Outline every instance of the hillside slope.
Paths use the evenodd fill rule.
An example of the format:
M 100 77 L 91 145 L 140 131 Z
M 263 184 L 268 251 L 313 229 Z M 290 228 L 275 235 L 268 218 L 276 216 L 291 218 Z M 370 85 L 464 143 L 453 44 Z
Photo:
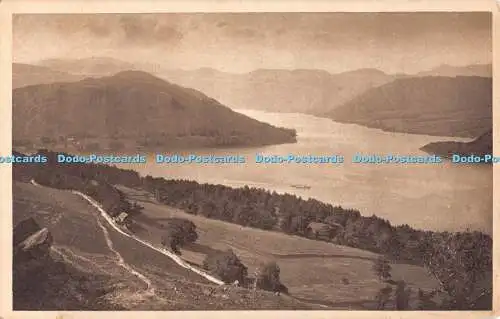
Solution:
M 467 156 L 472 154 L 481 156 L 489 154 L 492 154 L 493 148 L 493 137 L 492 130 L 489 131 L 481 135 L 473 141 L 469 142 L 438 142 L 430 143 L 422 147 L 421 150 L 433 154 L 440 155 L 446 158 L 450 158 L 454 154 L 458 154 L 463 156 Z
M 275 112 L 292 112 L 318 114 L 331 110 L 370 88 L 378 86 L 391 81 L 396 77 L 375 69 L 363 69 L 336 74 L 332 74 L 322 70 L 306 69 L 288 70 L 260 69 L 244 74 L 234 74 L 221 72 L 213 69 L 200 69 L 192 71 L 172 70 L 162 72 L 158 75 L 178 84 L 195 88 L 234 108 L 253 109 Z
M 166 69 L 157 64 L 143 63 L 131 63 L 108 57 L 92 57 L 81 59 L 65 59 L 59 58 L 40 61 L 38 65 L 57 71 L 78 75 L 93 77 L 109 76 L 127 70 L 141 70 L 156 74 L 160 77 L 177 84 L 196 89 L 233 108 L 254 109 L 278 112 L 295 112 L 317 114 L 330 110 L 370 88 L 384 84 L 404 75 L 390 75 L 376 69 L 362 69 L 333 74 L 323 70 L 311 69 L 298 69 L 294 70 L 278 69 L 258 69 L 251 72 L 239 74 L 224 72 L 209 68 L 203 68 L 192 70 Z
M 26 263 L 14 263 L 14 272 L 24 269 L 24 275 L 17 282 L 26 283 L 29 278 L 33 278 L 35 270 L 43 275 L 30 283 L 29 289 L 21 285 L 15 286 L 14 293 L 14 310 L 118 310 L 163 310 L 252 309 L 314 309 L 314 307 L 287 297 L 281 297 L 265 292 L 259 291 L 255 293 L 245 289 L 233 287 L 228 291 L 213 285 L 197 274 L 180 267 L 167 257 L 135 241 L 120 235 L 99 218 L 95 209 L 80 197 L 67 191 L 35 186 L 19 182 L 14 182 L 13 224 L 17 225 L 29 218 L 33 218 L 40 228 L 48 229 L 53 239 L 48 258 L 36 260 L 38 268 L 26 267 Z M 144 276 L 146 280 L 131 272 L 131 270 Z M 51 268 L 58 265 L 58 270 Z M 124 259 L 120 263 L 119 256 Z
M 117 140 L 125 143 L 130 150 L 138 147 L 151 148 L 162 148 L 170 146 L 239 146 L 262 145 L 295 142 L 295 130 L 277 128 L 233 111 L 211 98 L 195 90 L 186 88 L 169 83 L 142 71 L 125 71 L 112 76 L 95 79 L 89 78 L 78 82 L 46 84 L 20 88 L 13 91 L 13 139 L 35 140 L 41 137 L 57 140 L 62 137 L 77 136 L 85 143 L 90 141 L 103 143 Z
M 159 242 L 163 224 L 168 217 L 186 218 L 194 222 L 200 234 L 200 243 L 182 248 L 182 256 L 195 264 L 202 264 L 205 256 L 231 248 L 249 268 L 249 273 L 253 273 L 263 262 L 276 261 L 280 268 L 280 278 L 288 288 L 291 295 L 303 301 L 328 305 L 336 309 L 366 310 L 376 308 L 375 295 L 387 284 L 379 281 L 372 269 L 373 264 L 379 255 L 368 251 L 289 235 L 272 231 L 266 231 L 194 215 L 182 211 L 156 202 L 148 193 L 121 187 L 130 199 L 136 201 L 145 208 L 141 215 L 133 218 L 145 228 L 137 235 L 153 242 Z M 419 289 L 428 290 L 438 288 L 438 282 L 421 267 L 407 264 L 394 264 L 392 269 L 393 281 L 405 279 L 415 292 Z M 418 300 L 414 293 L 411 299 L 411 304 L 415 308 Z
M 379 87 L 370 90 L 325 115 L 338 122 L 358 124 L 373 128 L 396 132 L 445 136 L 476 137 L 484 132 L 484 127 L 492 127 L 492 79 L 483 77 L 463 77 L 427 77 L 399 79 Z
M 428 71 L 424 71 L 417 74 L 420 76 L 445 76 L 449 77 L 464 76 L 469 76 L 492 77 L 492 64 L 477 64 L 465 66 L 452 66 L 445 64 L 439 66 Z
M 110 76 L 123 71 L 130 70 L 135 70 L 137 69 L 134 64 L 110 57 L 88 57 L 90 58 L 76 59 L 64 59 L 56 58 L 43 60 L 36 64 L 53 70 L 90 77 Z

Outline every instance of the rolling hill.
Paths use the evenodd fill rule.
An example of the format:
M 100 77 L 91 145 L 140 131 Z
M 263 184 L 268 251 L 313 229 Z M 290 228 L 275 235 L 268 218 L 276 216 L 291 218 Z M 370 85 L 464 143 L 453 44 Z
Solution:
M 277 296 L 269 292 L 228 286 L 217 286 L 195 273 L 180 267 L 169 258 L 146 246 L 122 235 L 111 227 L 92 205 L 69 191 L 15 181 L 13 191 L 13 225 L 17 225 L 14 234 L 15 244 L 42 229 L 49 233 L 50 241 L 44 242 L 47 256 L 42 257 L 39 252 L 27 261 L 14 258 L 13 270 L 15 274 L 14 310 L 227 310 L 272 309 L 288 310 L 351 309 L 374 309 L 376 302 L 372 299 L 383 285 L 371 269 L 377 254 L 361 250 L 283 234 L 238 226 L 233 224 L 191 215 L 176 209 L 151 201 L 150 196 L 135 190 L 123 188 L 127 196 L 145 207 L 144 213 L 134 217 L 134 223 L 139 226 L 137 236 L 159 246 L 165 218 L 179 217 L 191 220 L 196 224 L 200 237 L 197 242 L 182 249 L 182 258 L 200 268 L 205 255 L 228 249 L 235 251 L 252 273 L 261 263 L 276 260 L 280 266 L 282 279 L 290 289 L 290 295 Z M 438 288 L 436 280 L 421 267 L 403 264 L 393 264 L 392 279 L 405 279 L 411 287 L 429 289 Z M 412 305 L 416 306 L 418 299 L 415 292 L 411 298 Z M 36 282 L 28 287 L 25 282 Z
M 14 243 L 22 241 L 19 249 L 27 254 L 16 254 L 14 258 L 14 310 L 215 310 L 270 309 L 324 309 L 286 296 L 277 296 L 265 291 L 253 292 L 244 288 L 216 286 L 195 273 L 180 267 L 169 258 L 146 246 L 120 234 L 107 224 L 94 207 L 77 195 L 67 191 L 15 181 L 13 185 L 13 207 Z M 34 241 L 40 233 L 48 235 L 44 240 Z
M 379 255 L 368 251 L 299 237 L 272 231 L 268 231 L 252 228 L 190 214 L 178 209 L 158 203 L 149 193 L 124 187 L 119 188 L 127 194 L 127 197 L 139 203 L 144 209 L 141 215 L 134 217 L 136 222 L 142 226 L 143 230 L 137 233 L 140 237 L 156 243 L 160 242 L 162 225 L 168 217 L 172 217 L 189 219 L 195 223 L 200 234 L 199 243 L 182 248 L 182 256 L 195 264 L 202 264 L 205 256 L 231 248 L 249 268 L 249 273 L 253 273 L 263 262 L 276 261 L 280 267 L 280 277 L 289 290 L 291 295 L 302 301 L 327 305 L 337 309 L 365 310 L 377 308 L 374 297 L 385 284 L 379 281 L 372 269 L 372 265 Z M 407 279 L 410 286 L 428 290 L 438 288 L 438 282 L 421 267 L 402 263 L 392 265 L 393 280 Z M 414 307 L 418 302 L 416 292 L 411 298 L 411 302 Z
M 475 137 L 485 132 L 484 128 L 492 127 L 492 79 L 484 77 L 436 77 L 428 76 L 399 79 L 376 88 L 371 89 L 325 115 L 338 122 L 358 124 L 387 131 L 442 136 Z
M 13 89 L 26 86 L 59 82 L 72 82 L 82 80 L 84 76 L 67 73 L 68 72 L 56 71 L 47 67 L 18 63 L 12 63 L 12 85 Z
M 439 66 L 430 70 L 418 73 L 418 76 L 445 76 L 450 77 L 463 76 L 467 76 L 492 77 L 492 64 L 477 64 L 465 66 L 454 66 L 443 64 Z
M 144 177 L 131 170 L 123 170 L 113 166 L 88 164 L 56 164 L 56 153 L 41 149 L 38 153 L 50 159 L 44 166 L 18 163 L 13 166 L 14 190 L 14 268 L 16 276 L 15 294 L 27 308 L 39 308 L 39 296 L 28 291 L 23 283 L 30 282 L 33 274 L 42 273 L 35 291 L 43 291 L 60 288 L 70 289 L 68 304 L 77 301 L 76 307 L 124 307 L 128 309 L 171 309 L 174 305 L 194 309 L 283 309 L 298 308 L 372 309 L 378 305 L 373 297 L 385 283 L 398 285 L 402 278 L 412 289 L 411 308 L 426 309 L 491 309 L 491 237 L 479 232 L 441 233 L 415 230 L 407 225 L 394 227 L 374 215 L 370 217 L 361 216 L 359 211 L 308 201 L 309 209 L 302 211 L 304 200 L 284 195 L 261 196 L 265 190 L 252 188 L 233 189 L 219 185 L 201 184 L 191 181 Z M 192 268 L 204 269 L 214 276 L 221 276 L 205 265 L 204 258 L 214 256 L 228 248 L 235 251 L 251 272 L 262 262 L 279 261 L 280 275 L 287 292 L 282 298 L 269 300 L 264 294 L 261 303 L 250 289 L 222 286 L 219 297 L 229 303 L 212 300 L 215 290 L 205 286 L 206 280 L 216 284 L 222 282 Z M 161 248 L 172 217 L 191 221 L 197 234 L 197 242 L 182 246 L 182 258 Z M 337 225 L 336 230 L 321 238 L 302 230 L 311 220 L 322 221 L 324 225 Z M 373 267 L 379 261 L 380 253 L 393 260 L 391 280 L 381 281 Z M 424 305 L 415 293 L 432 292 L 434 288 L 439 300 Z M 133 223 L 125 228 L 117 226 L 112 217 L 120 217 L 125 210 Z M 63 267 L 55 274 L 51 272 L 53 260 L 53 253 L 62 258 Z M 19 227 L 29 217 L 34 218 L 42 227 Z M 79 269 L 78 282 L 68 279 L 74 267 Z M 160 281 L 171 276 L 180 280 L 179 285 Z M 196 300 L 196 305 L 185 305 L 184 297 Z M 470 288 L 462 288 L 462 280 L 470 281 Z M 78 296 L 91 304 L 78 305 Z M 204 288 L 186 285 L 193 282 L 201 284 Z M 58 296 L 44 299 L 50 304 Z M 299 216 L 289 215 L 296 209 Z M 128 287 L 123 292 L 116 287 Z M 94 279 L 89 273 L 101 276 Z M 271 227 L 278 224 L 280 230 Z M 396 309 L 408 309 L 401 305 Z
M 38 65 L 54 72 L 60 72 L 74 76 L 98 77 L 111 75 L 128 70 L 140 70 L 155 74 L 160 77 L 177 84 L 196 89 L 232 108 L 255 109 L 276 112 L 294 112 L 305 113 L 321 116 L 346 103 L 369 90 L 399 79 L 413 77 L 444 76 L 448 77 L 467 76 L 492 77 L 492 64 L 479 64 L 464 66 L 454 66 L 443 64 L 430 70 L 420 72 L 412 76 L 404 74 L 388 74 L 376 69 L 361 69 L 339 73 L 330 73 L 323 70 L 307 69 L 286 70 L 282 69 L 258 69 L 251 72 L 238 74 L 223 72 L 210 68 L 202 68 L 194 70 L 167 69 L 159 64 L 147 63 L 132 63 L 109 57 L 91 57 L 82 59 L 69 59 L 57 58 L 40 61 Z
M 128 70 L 142 70 L 156 75 L 171 82 L 198 90 L 232 108 L 254 109 L 277 112 L 294 112 L 314 114 L 319 114 L 332 109 L 370 88 L 384 84 L 406 75 L 390 75 L 376 69 L 361 69 L 336 74 L 332 74 L 324 70 L 306 69 L 287 70 L 283 69 L 258 69 L 251 72 L 238 74 L 222 72 L 211 68 L 202 68 L 194 70 L 166 69 L 158 65 L 144 62 L 138 63 L 131 63 L 108 57 L 92 57 L 81 59 L 69 59 L 57 58 L 40 61 L 37 65 L 57 71 L 82 76 L 95 77 L 108 76 Z
M 123 71 L 132 70 L 137 70 L 134 64 L 117 59 L 108 57 L 88 57 L 90 58 L 76 59 L 61 59 L 57 58 L 42 60 L 36 64 L 56 71 L 79 75 L 83 75 L 87 77 L 92 77 L 109 76 Z
M 26 140 L 33 141 L 43 137 L 54 143 L 71 135 L 80 139 L 82 143 L 107 143 L 121 141 L 126 149 L 201 146 L 251 146 L 295 142 L 295 130 L 277 128 L 233 111 L 215 100 L 195 90 L 172 84 L 143 71 L 124 71 L 112 76 L 97 78 L 87 78 L 79 82 L 43 84 L 15 89 L 13 93 L 13 140 Z
M 371 88 L 390 82 L 396 77 L 375 69 L 363 69 L 336 74 L 332 74 L 323 70 L 305 69 L 287 70 L 275 69 L 259 69 L 248 73 L 240 74 L 225 73 L 209 68 L 205 68 L 191 71 L 175 70 L 162 71 L 159 76 L 175 83 L 195 88 L 234 108 L 253 109 L 275 112 L 291 112 L 315 114 L 320 114 L 346 102 L 357 95 Z

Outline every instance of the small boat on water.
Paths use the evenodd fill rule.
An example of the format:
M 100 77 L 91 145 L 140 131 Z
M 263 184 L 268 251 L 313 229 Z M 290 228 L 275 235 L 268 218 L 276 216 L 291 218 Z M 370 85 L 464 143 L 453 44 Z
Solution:
M 291 185 L 291 187 L 301 189 L 309 189 L 312 187 L 307 185 L 295 184 L 297 185 Z

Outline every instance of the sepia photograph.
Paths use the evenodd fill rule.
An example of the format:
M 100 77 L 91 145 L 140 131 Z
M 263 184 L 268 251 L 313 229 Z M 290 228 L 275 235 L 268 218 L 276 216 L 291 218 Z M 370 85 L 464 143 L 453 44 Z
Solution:
M 492 12 L 162 12 L 154 13 L 16 13 L 12 15 L 12 153 L 0 155 L 0 164 L 12 164 L 12 310 L 63 311 L 124 310 L 132 311 L 245 310 L 492 311 L 493 300 L 493 166 L 500 161 L 493 152 Z

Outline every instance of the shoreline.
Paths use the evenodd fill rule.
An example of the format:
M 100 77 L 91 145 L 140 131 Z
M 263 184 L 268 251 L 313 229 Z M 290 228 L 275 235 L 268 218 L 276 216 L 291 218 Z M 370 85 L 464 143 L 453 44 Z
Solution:
M 340 201 L 330 201 L 326 200 L 317 194 L 310 193 L 311 189 L 319 187 L 312 183 L 298 183 L 292 181 L 290 184 L 282 185 L 275 185 L 272 183 L 265 183 L 253 182 L 250 180 L 243 181 L 228 179 L 222 181 L 211 179 L 202 179 L 175 177 L 170 177 L 160 174 L 151 174 L 155 178 L 161 178 L 167 181 L 186 181 L 186 180 L 200 184 L 206 184 L 212 187 L 223 186 L 238 190 L 248 188 L 254 191 L 258 191 L 263 190 L 269 193 L 276 193 L 285 196 L 297 197 L 304 200 L 314 200 L 326 205 L 332 205 L 336 206 L 340 205 L 344 209 L 352 210 L 360 212 L 362 216 L 367 217 L 374 216 L 381 219 L 387 219 L 393 227 L 408 225 L 413 229 L 417 231 L 429 231 L 441 233 L 444 232 L 459 233 L 469 231 L 476 231 L 491 236 L 491 232 L 484 228 L 475 227 L 470 230 L 470 225 L 464 225 L 456 227 L 438 229 L 430 228 L 424 228 L 405 221 L 393 222 L 392 218 L 372 212 L 373 210 L 351 203 L 342 204 Z M 56 163 L 56 165 L 70 166 L 89 165 L 98 165 L 115 167 L 122 170 L 131 170 L 141 178 L 145 178 L 148 174 L 141 169 L 133 166 L 144 163 Z M 463 164 L 456 164 L 464 167 L 469 166 L 484 167 L 489 165 Z M 299 188 L 293 186 L 295 185 L 302 185 L 302 184 L 310 186 L 307 188 Z M 55 151 L 54 154 L 69 154 L 64 152 Z M 148 154 L 149 159 L 154 158 L 154 154 Z M 158 165 L 168 168 L 168 165 L 158 163 Z M 21 165 L 26 163 L 16 163 Z M 39 163 L 43 166 L 44 163 Z M 33 154 L 40 154 L 36 152 Z

